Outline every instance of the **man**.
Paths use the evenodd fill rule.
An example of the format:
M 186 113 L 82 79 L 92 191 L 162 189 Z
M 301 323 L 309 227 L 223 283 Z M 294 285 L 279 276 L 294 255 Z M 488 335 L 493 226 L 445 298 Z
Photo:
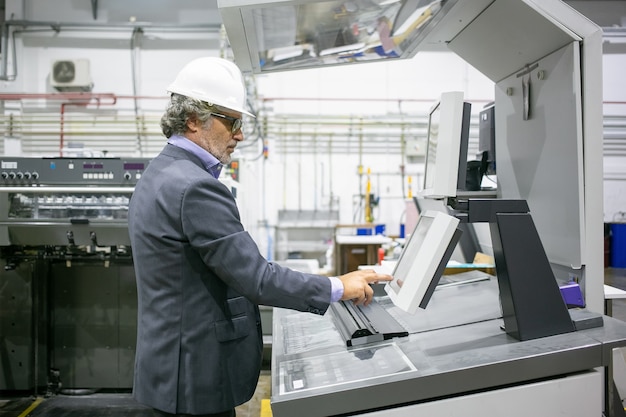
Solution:
M 168 142 L 160 154 L 152 160 L 136 187 L 131 200 L 129 215 L 129 229 L 138 290 L 138 330 L 133 394 L 137 401 L 152 407 L 161 415 L 235 416 L 234 408 L 252 398 L 258 381 L 262 357 L 262 335 L 258 305 L 266 305 L 324 314 L 332 301 L 353 299 L 355 303 L 369 303 L 374 295 L 369 282 L 391 280 L 390 276 L 368 271 L 355 271 L 339 277 L 327 277 L 296 272 L 267 261 L 241 223 L 236 203 L 229 189 L 217 180 L 221 167 L 230 162 L 232 152 L 243 138 L 241 114 L 252 115 L 245 110 L 245 88 L 240 71 L 232 62 L 218 58 L 201 58 L 192 61 L 183 68 L 169 88 L 172 97 L 160 123 Z

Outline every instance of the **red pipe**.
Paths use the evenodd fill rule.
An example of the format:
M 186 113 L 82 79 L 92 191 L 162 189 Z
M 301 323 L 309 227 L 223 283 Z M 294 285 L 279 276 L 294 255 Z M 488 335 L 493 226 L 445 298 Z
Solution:
M 162 96 L 119 96 L 112 93 L 95 93 L 78 92 L 74 93 L 0 93 L 0 101 L 7 100 L 41 99 L 58 100 L 63 100 L 68 101 L 61 104 L 60 123 L 60 156 L 63 157 L 64 135 L 64 122 L 65 106 L 73 105 L 77 106 L 81 105 L 88 106 L 92 100 L 97 100 L 97 107 L 102 104 L 111 105 L 115 105 L 118 99 L 165 99 L 168 97 Z M 404 99 L 382 98 L 319 98 L 312 97 L 308 98 L 304 97 L 261 97 L 261 101 L 356 101 L 409 102 L 432 102 L 434 99 Z M 626 104 L 626 102 L 618 101 L 604 101 L 603 104 Z M 489 102 L 493 100 L 481 99 L 469 101 L 476 102 Z M 108 103 L 102 103 L 101 100 L 106 98 L 112 101 Z
M 98 93 L 76 92 L 74 93 L 0 93 L 0 100 L 9 100 L 39 99 L 62 100 L 82 100 L 98 98 L 101 99 L 105 98 L 114 99 L 164 99 L 168 97 L 164 96 L 122 96 L 111 93 Z
M 0 100 L 14 100 L 37 99 L 62 100 L 66 102 L 61 103 L 60 118 L 60 126 L 59 155 L 63 158 L 64 136 L 64 118 L 66 106 L 88 106 L 91 101 L 95 100 L 98 107 L 103 104 L 110 105 L 115 105 L 118 99 L 164 99 L 167 97 L 149 96 L 117 96 L 111 93 L 86 93 L 78 92 L 76 93 L 47 93 L 43 94 L 39 93 L 4 93 L 0 94 Z M 102 99 L 109 99 L 110 102 L 103 103 Z
M 0 100 L 13 101 L 36 99 L 41 99 L 65 101 L 80 100 L 85 101 L 89 101 L 93 99 L 101 99 L 106 98 L 114 100 L 116 99 L 115 94 L 108 93 L 104 94 L 83 93 L 79 92 L 77 93 L 5 93 L 0 93 Z

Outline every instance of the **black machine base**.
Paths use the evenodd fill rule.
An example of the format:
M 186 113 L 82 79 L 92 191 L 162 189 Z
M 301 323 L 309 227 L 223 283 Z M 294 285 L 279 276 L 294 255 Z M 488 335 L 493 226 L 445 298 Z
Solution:
M 483 199 L 469 199 L 465 202 L 454 201 L 452 207 L 463 212 L 457 217 L 470 223 L 489 222 L 495 261 L 505 330 L 507 334 L 519 340 L 527 340 L 575 331 L 582 326 L 597 326 L 598 320 L 571 317 L 560 290 L 525 200 Z

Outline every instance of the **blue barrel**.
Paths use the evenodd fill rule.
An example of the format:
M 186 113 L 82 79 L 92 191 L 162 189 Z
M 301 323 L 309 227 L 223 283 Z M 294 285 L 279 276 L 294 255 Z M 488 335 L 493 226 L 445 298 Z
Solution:
M 620 268 L 626 268 L 626 223 L 615 223 L 611 225 L 611 267 Z

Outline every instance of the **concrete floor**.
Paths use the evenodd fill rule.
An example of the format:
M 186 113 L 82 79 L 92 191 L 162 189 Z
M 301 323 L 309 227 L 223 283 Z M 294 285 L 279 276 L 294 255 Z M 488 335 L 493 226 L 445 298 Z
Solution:
M 626 291 L 626 268 L 605 268 L 605 277 L 604 284 L 612 286 Z M 626 322 L 626 299 L 614 299 L 612 305 L 613 303 L 613 309 L 612 316 Z
M 618 393 L 623 404 L 626 405 L 626 348 L 622 348 L 614 350 L 613 357 L 613 379 Z M 606 268 L 604 283 L 613 287 L 626 291 L 626 268 Z M 611 315 L 619 320 L 626 321 L 626 299 L 614 299 L 612 302 L 612 311 Z
M 0 399 L 0 417 L 147 417 L 154 417 L 152 410 L 137 403 L 132 399 L 130 393 L 96 393 L 94 394 L 76 396 L 58 395 L 48 398 L 36 398 L 32 397 L 22 398 Z M 264 401 L 269 401 L 271 386 L 270 370 L 263 370 L 253 398 L 248 402 L 236 408 L 236 417 L 271 417 L 271 412 L 266 404 L 264 408 Z
M 261 374 L 257 388 L 253 397 L 249 402 L 236 408 L 237 417 L 271 417 L 271 411 L 268 415 L 267 408 L 263 408 L 263 400 L 269 401 L 271 393 L 271 372 L 268 370 L 264 370 Z

